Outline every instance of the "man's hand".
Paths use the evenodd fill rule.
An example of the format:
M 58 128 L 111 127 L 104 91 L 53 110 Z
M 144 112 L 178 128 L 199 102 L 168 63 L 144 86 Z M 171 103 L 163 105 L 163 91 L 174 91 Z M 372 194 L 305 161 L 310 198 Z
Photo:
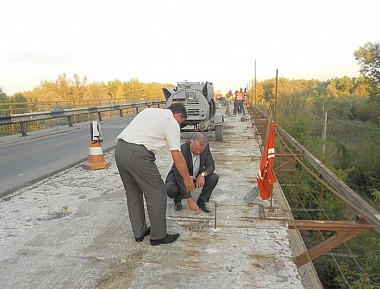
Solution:
M 192 197 L 188 198 L 187 199 L 188 205 L 190 209 L 191 210 L 192 210 L 198 213 L 201 213 L 200 209 L 199 208 L 199 207 L 195 201 Z
M 185 159 L 180 151 L 176 150 L 171 150 L 172 158 L 176 167 L 183 179 L 186 190 L 189 192 L 193 191 L 195 188 L 194 184 L 193 177 L 189 175 L 187 168 L 187 165 Z
M 205 177 L 200 174 L 199 174 L 196 179 L 196 182 L 195 187 L 198 188 L 202 188 L 204 186 L 205 182 Z
M 186 189 L 188 192 L 192 192 L 195 188 L 193 178 L 194 177 L 191 176 L 184 178 L 184 184 L 186 188 Z

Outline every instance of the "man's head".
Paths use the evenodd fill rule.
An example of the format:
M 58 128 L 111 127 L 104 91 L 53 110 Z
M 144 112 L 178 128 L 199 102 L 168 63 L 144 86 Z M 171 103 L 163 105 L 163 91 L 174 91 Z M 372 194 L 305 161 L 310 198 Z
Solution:
M 207 142 L 207 137 L 202 133 L 199 132 L 199 133 L 194 134 L 194 135 L 190 141 L 190 149 L 193 155 L 199 155 L 203 152 L 207 145 L 208 141 Z
M 185 106 L 181 103 L 173 103 L 167 108 L 171 110 L 175 119 L 177 120 L 178 124 L 180 124 L 184 122 L 186 120 L 187 116 L 187 112 Z

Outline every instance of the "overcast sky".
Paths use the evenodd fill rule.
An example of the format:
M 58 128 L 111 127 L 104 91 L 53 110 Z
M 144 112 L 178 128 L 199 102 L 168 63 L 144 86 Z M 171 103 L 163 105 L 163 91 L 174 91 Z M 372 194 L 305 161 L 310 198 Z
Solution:
M 74 72 L 81 77 L 87 76 L 89 82 L 118 80 L 125 81 L 135 78 L 142 82 L 175 83 L 179 81 L 212 81 L 215 88 L 223 91 L 244 86 L 255 77 L 254 64 L 256 59 L 256 75 L 258 81 L 274 78 L 278 68 L 279 77 L 294 79 L 317 79 L 324 80 L 335 77 L 358 76 L 359 67 L 353 55 L 354 51 L 369 41 L 377 43 L 380 39 L 380 0 L 200 0 L 5 0 L 0 1 L 0 86 L 7 95 L 26 90 L 31 90 L 45 80 L 53 81 L 64 72 L 71 80 Z

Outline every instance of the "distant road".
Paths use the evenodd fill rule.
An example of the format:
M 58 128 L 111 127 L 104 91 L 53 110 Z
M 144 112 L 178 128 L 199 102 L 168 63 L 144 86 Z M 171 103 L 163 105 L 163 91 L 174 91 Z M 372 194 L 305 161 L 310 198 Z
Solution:
M 21 137 L 20 135 L 0 138 L 0 197 L 7 195 L 48 176 L 54 174 L 67 168 L 87 160 L 89 155 L 90 133 L 90 123 L 74 124 L 74 128 L 67 129 L 59 127 L 55 133 L 47 135 L 48 130 L 28 133 L 34 137 Z M 127 117 L 99 122 L 102 132 L 104 140 L 102 145 L 103 151 L 113 148 L 115 145 L 115 139 L 117 136 L 133 118 L 135 116 L 127 116 Z

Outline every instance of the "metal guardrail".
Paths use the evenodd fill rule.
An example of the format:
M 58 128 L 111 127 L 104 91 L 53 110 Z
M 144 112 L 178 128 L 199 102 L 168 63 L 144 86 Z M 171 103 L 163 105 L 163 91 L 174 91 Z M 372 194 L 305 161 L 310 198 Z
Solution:
M 159 106 L 165 103 L 165 101 L 153 101 L 151 102 L 144 102 L 125 104 L 114 105 L 94 107 L 85 108 L 69 109 L 49 111 L 45 111 L 32 113 L 18 114 L 13 114 L 2 116 L 0 116 L 0 125 L 8 125 L 15 124 L 19 123 L 22 136 L 26 136 L 27 132 L 26 123 L 33 121 L 45 120 L 58 118 L 62 118 L 67 117 L 68 119 L 69 126 L 72 127 L 74 123 L 73 117 L 79 115 L 95 113 L 98 113 L 98 117 L 100 122 L 102 119 L 102 113 L 105 112 L 119 110 L 121 118 L 123 115 L 123 109 L 128 109 L 135 108 L 138 114 L 140 106 L 141 107 Z

